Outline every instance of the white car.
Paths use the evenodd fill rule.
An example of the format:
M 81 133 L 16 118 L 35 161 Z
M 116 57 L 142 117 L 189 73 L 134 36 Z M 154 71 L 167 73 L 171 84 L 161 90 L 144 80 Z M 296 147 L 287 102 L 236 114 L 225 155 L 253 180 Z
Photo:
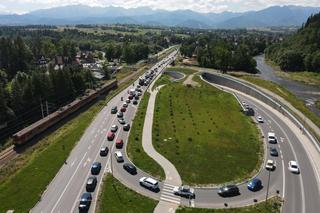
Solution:
M 272 144 L 276 144 L 277 143 L 277 139 L 275 135 L 275 133 L 271 132 L 269 132 L 268 135 L 268 142 Z
M 257 118 L 256 118 L 258 123 L 264 123 L 264 121 L 262 117 L 261 116 L 257 116 Z
M 266 164 L 265 168 L 268 170 L 272 170 L 271 171 L 275 169 L 275 162 L 274 161 L 269 159 Z
M 115 157 L 118 163 L 119 162 L 123 162 L 124 161 L 122 153 L 119 151 L 115 151 Z
M 111 130 L 111 132 L 117 132 L 118 128 L 118 126 L 116 125 L 112 125 Z
M 155 191 L 159 190 L 159 186 L 158 181 L 155 180 L 155 179 L 148 177 L 143 177 L 139 179 L 139 181 L 140 185 L 150 190 Z
M 296 161 L 289 161 L 288 165 L 290 165 L 288 167 L 289 171 L 293 173 L 298 174 L 300 173 L 299 167 Z
M 128 105 L 125 101 L 123 104 L 123 108 L 124 106 L 125 108 L 129 106 Z

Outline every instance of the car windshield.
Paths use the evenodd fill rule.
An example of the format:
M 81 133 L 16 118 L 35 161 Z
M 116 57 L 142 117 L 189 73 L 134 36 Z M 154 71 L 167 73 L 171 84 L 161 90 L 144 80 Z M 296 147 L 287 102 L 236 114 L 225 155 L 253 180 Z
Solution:
M 295 165 L 291 165 L 292 168 L 297 168 L 297 166 Z

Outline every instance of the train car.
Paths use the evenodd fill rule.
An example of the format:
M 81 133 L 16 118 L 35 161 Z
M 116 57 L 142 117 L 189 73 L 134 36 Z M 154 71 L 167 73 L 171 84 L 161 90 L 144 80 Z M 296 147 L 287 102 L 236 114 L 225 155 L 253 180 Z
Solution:
M 108 91 L 117 87 L 117 82 L 116 80 L 104 85 L 100 89 L 91 91 L 83 96 L 78 98 L 72 102 L 67 105 L 62 107 L 53 113 L 42 119 L 21 130 L 13 135 L 13 143 L 16 145 L 21 145 L 25 143 L 31 139 L 35 136 L 43 132 L 64 118 L 80 109 L 82 107 L 86 105 L 94 100 L 102 94 Z

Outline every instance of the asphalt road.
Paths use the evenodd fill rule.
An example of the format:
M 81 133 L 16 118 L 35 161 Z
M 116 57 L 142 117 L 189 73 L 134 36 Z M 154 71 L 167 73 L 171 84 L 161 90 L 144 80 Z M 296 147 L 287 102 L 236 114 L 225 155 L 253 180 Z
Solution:
M 93 194 L 93 202 L 90 208 L 90 212 L 94 212 L 96 204 L 97 196 L 101 187 L 103 175 L 108 172 L 112 172 L 114 176 L 125 185 L 141 194 L 160 201 L 162 195 L 161 191 L 166 191 L 166 201 L 187 206 L 210 208 L 223 208 L 226 204 L 230 207 L 246 206 L 254 203 L 255 198 L 258 202 L 263 201 L 266 197 L 269 173 L 264 168 L 264 164 L 257 175 L 262 181 L 264 188 L 257 192 L 252 192 L 246 189 L 246 183 L 239 184 L 240 191 L 241 195 L 230 198 L 223 198 L 217 195 L 217 189 L 213 188 L 196 188 L 196 198 L 190 201 L 186 199 L 178 197 L 169 193 L 174 186 L 166 184 L 160 183 L 160 192 L 156 193 L 143 188 L 139 184 L 139 179 L 144 176 L 151 176 L 138 169 L 137 175 L 131 175 L 122 168 L 123 163 L 117 163 L 114 157 L 114 152 L 116 149 L 114 146 L 116 139 L 120 138 L 124 140 L 124 147 L 120 150 L 124 155 L 124 161 L 129 162 L 125 149 L 129 132 L 125 132 L 120 128 L 117 133 L 115 139 L 111 142 L 107 140 L 106 135 L 112 125 L 116 124 L 121 127 L 117 120 L 116 116 L 110 114 L 111 107 L 116 106 L 120 107 L 122 104 L 121 97 L 127 98 L 127 90 L 134 87 L 130 86 L 112 99 L 108 104 L 97 116 L 73 150 L 68 158 L 66 163 L 60 170 L 43 195 L 41 200 L 32 210 L 32 212 L 78 212 L 78 206 L 80 197 L 85 191 L 85 184 L 87 179 L 90 175 L 90 167 L 93 162 L 98 161 L 102 163 L 102 170 L 98 176 L 98 186 Z M 242 93 L 236 93 L 239 99 L 246 102 L 254 108 L 256 115 L 261 115 L 266 122 L 258 124 L 265 136 L 270 131 L 275 132 L 279 142 L 273 146 L 264 141 L 265 147 L 265 154 L 267 159 L 274 159 L 276 162 L 276 169 L 270 173 L 269 196 L 279 194 L 284 200 L 282 212 L 289 213 L 316 213 L 320 208 L 319 178 L 312 166 L 312 163 L 302 143 L 299 139 L 298 134 L 303 134 L 298 131 L 294 132 L 288 123 L 281 118 L 281 115 L 270 107 Z M 296 160 L 300 166 L 301 172 L 298 176 L 288 171 L 288 162 L 291 160 Z M 125 115 L 126 121 L 131 122 L 136 112 L 137 107 L 130 104 Z M 102 146 L 109 146 L 110 151 L 107 157 L 100 157 L 99 151 Z M 271 145 L 278 149 L 280 155 L 277 157 L 271 157 L 268 150 Z
M 38 203 L 32 210 L 32 212 L 41 212 L 45 213 L 60 212 L 78 212 L 79 199 L 85 191 L 86 182 L 89 176 L 91 176 L 90 170 L 93 162 L 101 162 L 102 166 L 100 174 L 96 176 L 99 181 L 94 193 L 92 193 L 93 201 L 90 208 L 90 212 L 94 212 L 98 193 L 102 182 L 103 174 L 107 172 L 111 172 L 114 170 L 118 170 L 115 173 L 126 177 L 126 181 L 135 182 L 137 177 L 141 177 L 143 173 L 142 171 L 138 171 L 138 176 L 132 177 L 122 169 L 122 164 L 116 162 L 114 155 L 114 151 L 116 151 L 115 142 L 118 139 L 123 139 L 126 147 L 129 132 L 124 131 L 118 121 L 116 115 L 110 113 L 113 106 L 118 106 L 119 110 L 128 96 L 127 91 L 136 87 L 130 84 L 130 86 L 111 99 L 86 130 L 83 136 L 72 151 L 66 162 L 49 185 Z M 126 121 L 131 123 L 137 108 L 138 107 L 130 103 L 124 115 Z M 108 141 L 106 136 L 108 132 L 113 124 L 117 124 L 119 128 L 113 141 Z M 157 67 L 162 64 L 160 68 L 162 71 L 171 62 L 170 58 L 174 57 L 175 51 L 153 67 L 152 69 Z M 106 157 L 100 157 L 100 148 L 105 146 L 108 147 L 110 151 Z M 138 85 L 138 79 L 134 84 L 134 85 Z M 125 161 L 127 161 L 127 157 L 125 155 Z M 154 193 L 148 193 L 152 196 Z M 121 101 L 121 97 L 123 97 L 123 101 Z

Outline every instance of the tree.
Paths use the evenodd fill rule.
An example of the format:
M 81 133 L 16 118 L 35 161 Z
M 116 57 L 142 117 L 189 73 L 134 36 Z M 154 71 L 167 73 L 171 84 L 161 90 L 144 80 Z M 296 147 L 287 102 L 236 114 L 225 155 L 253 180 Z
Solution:
M 289 51 L 284 52 L 282 56 L 279 59 L 279 65 L 282 70 L 289 71 L 295 71 L 302 70 L 303 68 L 303 58 L 301 53 L 296 51 L 289 50 Z
M 109 68 L 108 69 L 108 64 L 107 63 L 103 63 L 102 68 L 104 75 L 104 79 L 108 80 L 111 79 L 111 72 Z

